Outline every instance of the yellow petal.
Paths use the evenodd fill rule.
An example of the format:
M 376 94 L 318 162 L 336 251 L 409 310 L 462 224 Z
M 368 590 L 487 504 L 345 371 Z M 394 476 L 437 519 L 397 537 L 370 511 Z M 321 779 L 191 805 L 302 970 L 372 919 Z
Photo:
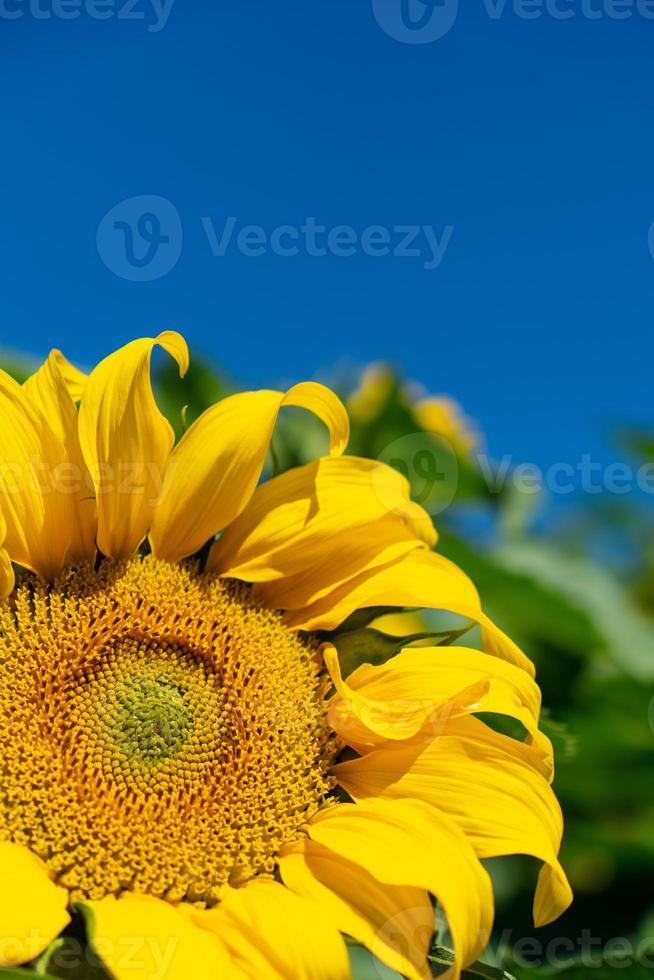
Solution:
M 557 857 L 564 828 L 560 807 L 548 782 L 541 773 L 539 756 L 530 746 L 494 732 L 475 719 L 467 718 L 448 723 L 440 737 L 428 740 L 420 737 L 405 743 L 388 743 L 360 758 L 336 765 L 333 770 L 339 782 L 355 800 L 417 798 L 428 802 L 451 816 L 463 830 L 479 857 L 484 858 L 517 853 L 533 856 L 547 864 L 540 876 L 534 903 L 535 925 L 546 925 L 565 911 L 572 899 L 571 890 Z
M 326 386 L 313 382 L 302 382 L 289 389 L 283 397 L 282 405 L 303 408 L 310 411 L 323 421 L 329 432 L 329 446 L 330 456 L 341 456 L 346 448 L 349 440 L 350 430 L 349 420 L 346 409 L 339 398 Z
M 326 644 L 324 648 L 325 659 L 338 693 L 329 704 L 329 724 L 354 747 L 377 744 L 386 739 L 396 740 L 410 738 L 418 733 L 430 737 L 438 734 L 450 718 L 473 712 L 486 712 L 510 716 L 521 722 L 529 733 L 530 742 L 537 746 L 542 769 L 549 778 L 552 774 L 552 748 L 549 740 L 538 728 L 541 699 L 540 690 L 530 675 L 512 664 L 476 650 L 457 646 L 408 648 L 378 667 L 364 663 L 352 673 L 345 684 L 341 677 L 336 649 Z
M 106 358 L 92 371 L 85 387 L 79 413 L 79 433 L 82 452 L 93 479 L 97 498 L 98 516 L 98 548 L 108 557 L 127 560 L 136 551 L 149 529 L 156 502 L 160 494 L 174 438 L 170 425 L 157 408 L 150 381 L 150 360 L 154 345 L 160 345 L 176 360 L 183 376 L 188 366 L 188 352 L 185 341 L 176 332 L 166 331 L 157 337 L 135 340 Z
M 309 604 L 360 572 L 397 558 L 416 547 L 433 546 L 437 536 L 428 514 L 410 499 L 408 482 L 396 471 L 378 462 L 353 457 L 323 459 L 289 471 L 257 488 L 244 512 L 232 523 L 212 549 L 207 567 L 226 576 L 267 584 L 258 591 L 262 600 L 273 608 L 298 608 Z
M 434 913 L 428 893 L 423 889 L 407 886 L 392 886 L 384 884 L 359 865 L 343 858 L 316 841 L 304 839 L 283 849 L 279 867 L 284 883 L 296 893 L 314 901 L 320 908 L 320 916 L 326 918 L 338 929 L 366 947 L 386 966 L 411 979 L 432 977 L 426 960 L 434 930 Z
M 25 391 L 5 372 L 0 371 L 0 424 L 3 430 L 0 445 L 0 504 L 7 526 L 5 546 L 12 560 L 36 572 L 49 582 L 60 572 L 70 545 L 74 524 L 74 502 L 72 496 L 60 482 L 70 464 L 65 447 L 53 424 L 28 398 Z
M 0 511 L 0 598 L 7 598 L 13 590 L 15 583 L 15 577 L 13 568 L 9 554 L 4 547 L 4 543 L 6 536 L 6 524 L 2 514 Z
M 334 536 L 321 551 L 331 552 L 330 557 L 322 561 L 314 561 L 310 550 L 305 553 L 305 565 L 296 573 L 274 581 L 255 583 L 253 592 L 259 602 L 271 609 L 291 610 L 297 607 L 304 608 L 320 600 L 353 575 L 371 571 L 391 561 L 398 561 L 413 550 L 425 548 L 424 542 L 410 535 L 390 518 L 375 523 L 359 534 L 355 533 Z
M 259 481 L 279 410 L 284 406 L 300 406 L 311 410 L 323 420 L 329 429 L 331 454 L 338 455 L 344 450 L 350 432 L 346 412 L 337 396 L 321 385 L 309 382 L 297 385 L 286 393 L 266 390 L 236 394 L 224 399 L 203 413 L 189 429 L 173 452 L 150 534 L 153 553 L 166 560 L 176 561 L 195 552 L 218 531 L 223 529 L 243 511 Z
M 61 351 L 57 349 L 53 349 L 50 355 L 65 383 L 71 397 L 74 402 L 79 402 L 88 379 L 87 375 L 76 367 L 65 357 Z
M 14 966 L 27 962 L 42 953 L 67 925 L 71 919 L 66 910 L 68 896 L 67 891 L 52 882 L 46 866 L 26 848 L 4 841 L 0 845 L 0 966 Z
M 380 606 L 408 606 L 447 610 L 475 621 L 481 625 L 485 651 L 520 667 L 533 675 L 534 665 L 511 640 L 482 611 L 478 594 L 472 582 L 458 567 L 439 554 L 417 548 L 399 560 L 356 576 L 319 600 L 304 608 L 290 611 L 286 617 L 288 624 L 304 630 L 333 629 L 356 609 Z
M 391 886 L 413 886 L 431 892 L 443 906 L 457 957 L 456 965 L 444 975 L 450 978 L 458 978 L 461 968 L 474 961 L 488 942 L 493 922 L 493 898 L 490 880 L 465 836 L 453 820 L 422 801 L 410 800 L 387 801 L 381 800 L 355 804 L 341 804 L 319 814 L 306 828 L 309 836 L 341 857 L 366 869 L 378 880 Z
M 1 547 L 0 552 L 0 598 L 7 598 L 13 590 L 15 585 L 15 576 L 10 557 L 5 549 Z
M 477 710 L 488 692 L 490 683 L 488 678 L 483 678 L 464 688 L 450 688 L 440 685 L 439 680 L 421 690 L 419 674 L 411 673 L 409 685 L 405 683 L 401 668 L 397 671 L 397 683 L 394 683 L 394 665 L 401 655 L 395 657 L 386 664 L 376 668 L 365 665 L 355 671 L 346 682 L 342 679 L 336 648 L 329 644 L 323 644 L 323 654 L 337 693 L 330 701 L 328 709 L 329 726 L 340 735 L 347 744 L 359 752 L 389 740 L 406 740 L 420 732 L 425 737 L 432 737 L 440 732 L 449 718 Z M 365 673 L 367 668 L 374 672 L 371 677 Z M 369 677 L 370 687 L 365 681 Z
M 149 897 L 129 894 L 120 899 L 110 896 L 101 900 L 81 903 L 94 951 L 117 980 L 214 980 L 222 976 L 232 976 L 229 957 L 225 947 L 218 937 L 197 927 L 185 913 L 167 902 Z
M 78 433 L 78 415 L 74 396 L 79 397 L 86 377 L 68 363 L 59 350 L 53 350 L 43 365 L 23 384 L 23 389 L 30 402 L 44 415 L 65 447 L 69 465 L 60 473 L 59 484 L 61 492 L 70 494 L 72 498 L 74 521 L 70 546 L 70 558 L 74 561 L 94 561 L 96 548 L 95 541 L 97 530 L 97 509 L 94 497 L 94 489 L 81 450 Z
M 321 909 L 312 902 L 300 897 L 276 881 L 258 878 L 239 889 L 228 888 L 224 891 L 219 906 L 211 910 L 191 913 L 195 923 L 222 939 L 229 951 L 234 971 L 253 980 L 349 980 L 350 970 L 345 944 L 338 931 L 321 916 Z

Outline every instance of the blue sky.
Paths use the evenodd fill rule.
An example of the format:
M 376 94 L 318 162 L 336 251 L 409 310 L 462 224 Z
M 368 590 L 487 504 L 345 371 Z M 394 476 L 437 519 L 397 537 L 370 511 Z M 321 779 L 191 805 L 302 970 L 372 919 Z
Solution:
M 481 423 L 492 451 L 546 464 L 599 450 L 603 427 L 613 418 L 652 422 L 651 370 L 654 267 L 647 234 L 654 217 L 652 60 L 654 3 L 638 0 L 549 0 L 546 4 L 467 0 L 447 28 L 454 0 L 429 5 L 411 0 L 412 28 L 401 20 L 400 0 L 201 0 L 175 0 L 167 12 L 150 0 L 18 0 L 1 0 L 0 9 L 2 108 L 2 344 L 44 354 L 54 345 L 87 365 L 130 338 L 168 327 L 182 330 L 192 345 L 216 357 L 243 385 L 270 385 L 316 376 L 335 363 L 390 358 L 433 391 L 451 391 Z M 307 240 L 307 218 L 326 228 L 313 244 Z M 420 17 L 439 39 L 418 38 Z

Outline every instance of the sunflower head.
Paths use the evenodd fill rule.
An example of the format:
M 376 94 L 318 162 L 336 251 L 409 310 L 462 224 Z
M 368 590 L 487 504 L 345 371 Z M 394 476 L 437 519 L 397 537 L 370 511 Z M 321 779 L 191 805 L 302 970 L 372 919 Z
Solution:
M 345 934 L 370 948 L 383 962 L 409 977 L 426 976 L 435 896 L 443 907 L 457 956 L 453 977 L 482 950 L 492 923 L 492 892 L 480 859 L 516 849 L 544 861 L 535 902 L 536 921 L 551 921 L 571 898 L 558 858 L 562 819 L 551 789 L 551 746 L 538 727 L 540 699 L 528 658 L 483 614 L 475 588 L 459 569 L 432 550 L 437 537 L 428 515 L 410 499 L 406 480 L 381 463 L 343 455 L 348 436 L 347 414 L 335 394 L 316 383 L 229 396 L 206 411 L 174 446 L 172 429 L 157 407 L 150 383 L 150 352 L 159 343 L 185 371 L 189 356 L 182 337 L 168 331 L 154 339 L 137 340 L 103 360 L 87 378 L 56 351 L 22 387 L 0 373 L 0 408 L 5 436 L 0 447 L 0 703 L 4 758 L 0 773 L 0 965 L 31 964 L 40 953 L 52 958 L 75 910 L 84 912 L 87 938 L 113 977 L 167 980 L 191 976 L 348 977 Z M 438 645 L 419 648 L 365 628 L 378 607 L 442 608 L 481 625 L 484 651 Z M 276 417 L 286 404 L 312 410 L 328 427 L 330 455 L 261 483 Z M 524 743 L 499 735 L 473 716 L 477 712 L 511 715 L 529 732 Z M 122 948 L 130 935 L 140 942 L 136 963 Z M 348 647 L 351 673 L 344 677 L 338 651 Z

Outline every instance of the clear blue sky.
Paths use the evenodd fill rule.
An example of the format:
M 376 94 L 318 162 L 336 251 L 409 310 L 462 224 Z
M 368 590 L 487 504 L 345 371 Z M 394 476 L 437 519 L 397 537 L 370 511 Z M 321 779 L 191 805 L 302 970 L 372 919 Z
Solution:
M 575 16 L 523 19 L 510 2 L 465 0 L 449 32 L 430 43 L 406 43 L 389 34 L 416 35 L 399 20 L 401 0 L 363 0 L 176 0 L 164 26 L 150 1 L 92 0 L 64 0 L 76 20 L 50 16 L 53 0 L 2 0 L 0 22 L 2 105 L 2 344 L 45 354 L 55 344 L 84 364 L 131 338 L 167 327 L 181 329 L 192 344 L 218 358 L 239 381 L 252 386 L 311 377 L 343 358 L 359 363 L 390 357 L 434 391 L 451 390 L 483 424 L 492 450 L 546 463 L 594 450 L 607 418 L 652 421 L 654 262 L 648 248 L 648 230 L 654 218 L 654 22 L 620 0 L 557 0 Z M 268 242 L 259 258 L 240 252 L 234 238 L 245 224 L 300 229 L 310 215 L 327 228 L 349 225 L 358 236 L 354 256 L 308 255 L 306 242 L 295 256 L 275 254 Z M 395 248 L 401 224 L 454 229 L 438 268 L 424 269 L 431 256 L 421 232 L 421 256 L 364 255 L 360 235 L 372 225 L 382 225 Z M 103 218 L 117 203 L 144 194 L 166 199 L 173 210 L 149 202 L 143 238 L 133 237 L 136 264 L 125 266 L 130 221 L 135 232 L 138 204 Z M 212 255 L 206 218 L 219 238 L 229 215 L 237 221 L 225 255 Z M 121 268 L 148 276 L 148 241 L 158 245 L 160 234 L 169 237 L 147 282 L 122 277 Z M 453 0 L 431 10 L 412 0 L 414 17 L 445 17 Z

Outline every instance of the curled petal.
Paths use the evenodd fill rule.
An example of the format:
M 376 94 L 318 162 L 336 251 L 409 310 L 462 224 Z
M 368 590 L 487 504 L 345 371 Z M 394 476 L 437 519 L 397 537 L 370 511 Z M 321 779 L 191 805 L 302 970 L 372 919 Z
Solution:
M 69 393 L 74 403 L 79 402 L 81 398 L 88 379 L 87 375 L 76 367 L 65 357 L 61 351 L 57 349 L 52 349 L 49 359 L 53 361 L 59 373 L 63 379 Z
M 150 381 L 150 364 L 152 349 L 159 344 L 176 360 L 183 376 L 188 366 L 188 352 L 185 341 L 176 332 L 166 331 L 157 337 L 135 340 L 107 357 L 91 372 L 84 390 L 79 413 L 79 433 L 81 448 L 95 487 L 98 513 L 98 547 L 103 554 L 116 559 L 129 559 L 137 549 L 147 533 L 162 486 L 174 438 L 170 425 L 157 408 Z
M 440 731 L 449 717 L 478 710 L 489 690 L 489 681 L 486 676 L 465 686 L 451 686 L 446 678 L 430 685 L 428 680 L 423 689 L 419 677 L 412 674 L 409 684 L 404 682 L 401 669 L 396 662 L 401 658 L 401 654 L 379 667 L 363 666 L 354 671 L 347 682 L 342 679 L 336 648 L 326 643 L 323 647 L 324 658 L 336 690 L 336 696 L 329 702 L 328 717 L 330 727 L 340 735 L 348 745 L 360 751 L 385 742 L 408 739 L 420 732 L 426 737 L 432 737 Z
M 204 412 L 187 431 L 173 452 L 165 478 L 160 502 L 155 513 L 150 536 L 153 553 L 164 560 L 177 561 L 195 552 L 216 533 L 235 520 L 247 505 L 260 478 L 279 411 L 284 406 L 301 406 L 317 414 L 327 425 L 330 437 L 330 453 L 338 456 L 345 448 L 350 428 L 345 410 L 337 396 L 321 385 L 309 382 L 297 385 L 286 393 L 267 390 L 241 393 L 226 398 Z
M 387 739 L 398 740 L 410 738 L 420 733 L 425 738 L 432 738 L 442 732 L 449 719 L 471 713 L 486 712 L 509 716 L 519 721 L 529 733 L 530 744 L 535 745 L 543 774 L 550 779 L 553 773 L 553 755 L 550 741 L 538 728 L 541 699 L 540 690 L 530 675 L 512 664 L 476 650 L 458 646 L 408 648 L 381 665 L 363 664 L 350 675 L 346 682 L 341 679 L 337 651 L 327 643 L 323 649 L 326 662 L 337 691 L 329 706 L 329 723 L 352 747 L 373 746 Z

